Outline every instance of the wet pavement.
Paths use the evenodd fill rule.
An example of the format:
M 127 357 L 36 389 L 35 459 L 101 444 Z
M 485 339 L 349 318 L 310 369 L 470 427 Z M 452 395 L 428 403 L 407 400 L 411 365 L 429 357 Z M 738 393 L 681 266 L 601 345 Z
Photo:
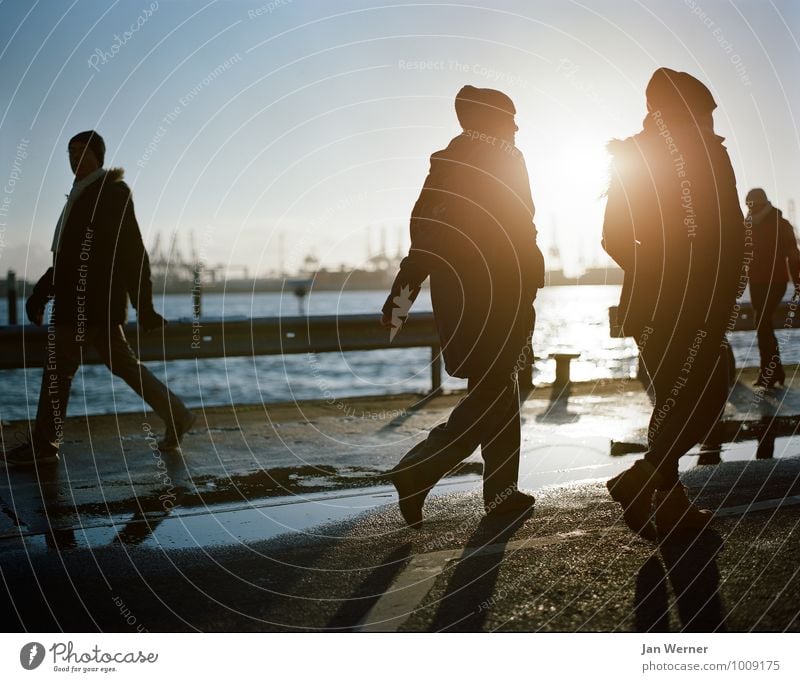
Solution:
M 68 419 L 62 461 L 37 473 L 0 469 L 0 570 L 6 587 L 0 590 L 6 630 L 130 631 L 211 630 L 358 630 L 371 631 L 492 630 L 555 631 L 800 630 L 800 442 L 794 438 L 800 413 L 800 390 L 774 390 L 762 395 L 748 388 L 754 377 L 745 371 L 734 390 L 714 442 L 682 459 L 683 480 L 692 495 L 718 515 L 712 529 L 695 538 L 674 536 L 656 546 L 628 533 L 602 482 L 630 464 L 642 448 L 651 403 L 636 380 L 572 385 L 569 389 L 537 388 L 524 403 L 521 487 L 537 494 L 536 510 L 531 517 L 492 523 L 483 517 L 480 495 L 480 457 L 474 455 L 438 487 L 426 506 L 426 523 L 420 532 L 403 526 L 386 473 L 404 452 L 445 416 L 459 396 L 446 394 L 410 410 L 419 396 L 206 409 L 184 442 L 183 453 L 161 453 L 154 446 L 157 419 L 136 414 Z M 21 424 L 3 425 L 2 436 L 7 443 Z

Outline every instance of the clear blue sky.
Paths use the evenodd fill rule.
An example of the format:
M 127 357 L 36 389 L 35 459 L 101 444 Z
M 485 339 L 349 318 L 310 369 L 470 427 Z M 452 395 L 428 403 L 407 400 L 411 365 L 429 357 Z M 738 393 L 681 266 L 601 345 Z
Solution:
M 800 3 L 784 0 L 519 1 L 466 4 L 221 0 L 41 1 L 5 0 L 0 3 L 0 58 L 4 95 L 0 107 L 0 267 L 32 279 L 47 266 L 52 229 L 72 180 L 65 153 L 69 136 L 93 127 L 107 139 L 107 165 L 122 166 L 133 189 L 139 221 L 149 245 L 159 232 L 186 245 L 192 231 L 201 256 L 211 264 L 242 264 L 259 274 L 275 270 L 281 257 L 291 269 L 311 250 L 327 265 L 364 263 L 368 237 L 375 248 L 384 229 L 393 253 L 428 167 L 428 156 L 458 132 L 452 100 L 464 83 L 503 89 L 516 101 L 520 131 L 517 142 L 527 158 L 543 246 L 558 244 L 568 269 L 598 259 L 606 140 L 638 132 L 645 112 L 644 86 L 658 65 L 691 72 L 709 84 L 718 102 L 717 130 L 727 138 L 741 194 L 754 184 L 763 186 L 779 208 L 800 195 L 800 137 L 795 121 L 799 118 Z

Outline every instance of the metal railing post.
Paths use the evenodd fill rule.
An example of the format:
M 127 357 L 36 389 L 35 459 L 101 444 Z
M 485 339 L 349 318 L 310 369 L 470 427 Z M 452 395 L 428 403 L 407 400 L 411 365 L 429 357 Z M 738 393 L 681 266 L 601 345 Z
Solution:
M 8 311 L 8 325 L 18 325 L 17 302 L 17 293 L 15 272 L 12 270 L 8 270 L 7 275 L 7 289 Z
M 431 392 L 438 392 L 441 388 L 442 363 L 441 356 L 441 349 L 439 345 L 431 345 Z
M 198 320 L 202 317 L 202 268 L 198 263 L 193 270 L 192 302 L 193 319 Z

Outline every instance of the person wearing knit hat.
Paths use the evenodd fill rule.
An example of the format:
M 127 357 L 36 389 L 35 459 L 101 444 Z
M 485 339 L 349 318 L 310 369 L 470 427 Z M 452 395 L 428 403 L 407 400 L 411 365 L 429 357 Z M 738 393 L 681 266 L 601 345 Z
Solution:
M 196 418 L 183 402 L 140 362 L 128 342 L 122 325 L 126 320 L 129 300 L 137 312 L 140 327 L 145 331 L 161 328 L 167 322 L 154 309 L 149 260 L 135 216 L 131 191 L 123 179 L 124 172 L 121 168 L 104 169 L 105 143 L 96 131 L 85 131 L 71 138 L 68 146 L 69 162 L 76 179 L 57 224 L 53 240 L 53 266 L 40 278 L 26 302 L 27 317 L 33 324 L 42 325 L 48 300 L 53 300 L 52 321 L 53 354 L 49 354 L 43 374 L 36 420 L 28 441 L 2 453 L 7 466 L 37 466 L 58 462 L 72 380 L 88 348 L 93 348 L 110 370 L 138 393 L 167 424 L 166 434 L 158 444 L 160 450 L 176 449 Z
M 794 283 L 795 297 L 800 296 L 800 254 L 792 225 L 784 218 L 781 211 L 773 206 L 763 188 L 754 188 L 747 193 L 746 202 L 749 210 L 745 223 L 751 231 L 752 245 L 752 257 L 748 266 L 751 302 L 756 316 L 756 326 L 760 358 L 760 372 L 754 386 L 767 389 L 785 382 L 785 372 L 781 362 L 779 345 L 773 329 L 773 314 L 786 293 L 787 284 L 790 280 Z
M 626 335 L 636 339 L 640 354 L 640 366 L 654 395 L 654 407 L 648 430 L 648 449 L 643 458 L 606 483 L 612 498 L 622 506 L 624 522 L 634 531 L 652 540 L 678 529 L 697 533 L 708 525 L 713 515 L 691 503 L 679 478 L 679 458 L 697 443 L 712 442 L 711 431 L 721 415 L 728 396 L 730 351 L 724 334 L 747 276 L 743 265 L 744 226 L 733 169 L 722 139 L 713 132 L 713 112 L 717 105 L 708 87 L 689 74 L 662 67 L 654 72 L 645 90 L 648 112 L 641 133 L 609 144 L 612 170 L 603 229 L 603 247 L 625 272 L 617 317 Z
M 717 105 L 710 91 L 701 81 L 689 74 L 662 67 L 656 70 L 649 81 L 645 91 L 648 107 L 652 110 L 657 110 L 677 116 L 689 117 L 693 115 L 707 115 L 715 110 Z
M 104 140 L 100 134 L 93 130 L 89 130 L 78 133 L 71 138 L 68 146 L 73 146 L 77 143 L 81 144 L 93 154 L 98 165 L 103 167 L 106 149 Z M 72 171 L 75 172 L 74 166 Z
M 466 396 L 457 404 L 445 424 L 437 426 L 397 464 L 389 475 L 398 492 L 400 511 L 408 526 L 420 527 L 424 502 L 429 491 L 444 475 L 480 447 L 484 461 L 483 496 L 486 515 L 514 514 L 519 517 L 531 511 L 535 498 L 517 489 L 520 455 L 520 427 L 518 371 L 526 365 L 534 319 L 533 302 L 544 281 L 544 261 L 536 242 L 533 204 L 524 159 L 514 144 L 516 130 L 514 102 L 502 92 L 466 85 L 456 94 L 455 112 L 463 131 L 431 157 L 430 171 L 411 215 L 411 243 L 382 310 L 382 322 L 393 338 L 399 331 L 425 279 L 430 277 L 430 291 L 442 353 L 448 374 L 468 379 Z
M 465 130 L 479 130 L 485 132 L 494 131 L 517 130 L 514 118 L 516 111 L 512 100 L 503 92 L 497 90 L 466 85 L 456 94 L 455 105 L 456 114 L 461 127 Z

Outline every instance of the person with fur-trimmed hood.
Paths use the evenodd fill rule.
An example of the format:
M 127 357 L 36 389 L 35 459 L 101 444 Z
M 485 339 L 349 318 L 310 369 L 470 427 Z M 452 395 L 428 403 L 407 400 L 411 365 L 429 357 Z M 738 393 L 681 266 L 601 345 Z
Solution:
M 697 443 L 704 441 L 722 413 L 728 394 L 726 330 L 734 321 L 734 306 L 746 283 L 743 259 L 745 234 L 735 177 L 723 139 L 714 133 L 712 112 L 717 105 L 707 87 L 689 74 L 660 67 L 646 86 L 647 113 L 641 133 L 608 146 L 613 162 L 603 230 L 603 247 L 625 272 L 618 317 L 625 334 L 635 338 L 655 395 L 655 403 L 648 429 L 648 449 L 643 459 L 607 483 L 611 496 L 621 504 L 628 526 L 645 537 L 654 538 L 677 528 L 698 531 L 706 526 L 713 515 L 691 503 L 678 477 L 678 459 Z
M 526 363 L 534 321 L 533 301 L 544 282 L 544 262 L 536 241 L 534 210 L 524 158 L 515 145 L 515 108 L 510 98 L 501 91 L 464 86 L 456 96 L 455 110 L 463 132 L 451 140 L 447 148 L 432 154 L 429 173 L 411 215 L 411 246 L 382 309 L 384 326 L 396 333 L 426 278 L 430 277 L 431 300 L 446 369 L 450 375 L 468 379 L 467 393 L 444 423 L 432 429 L 427 438 L 412 449 L 392 471 L 391 478 L 398 492 L 401 513 L 410 527 L 420 526 L 425 497 L 438 480 L 480 446 L 484 464 L 484 504 L 487 515 L 527 514 L 535 499 L 517 489 L 520 452 L 520 427 L 518 370 Z
M 37 283 L 26 303 L 26 312 L 31 323 L 42 325 L 47 301 L 53 300 L 51 321 L 53 332 L 44 369 L 36 421 L 28 441 L 4 453 L 5 463 L 15 466 L 28 466 L 57 461 L 72 380 L 80 364 L 83 350 L 87 345 L 93 347 L 111 371 L 131 386 L 167 424 L 166 436 L 158 443 L 161 449 L 176 449 L 195 418 L 181 401 L 140 362 L 127 341 L 122 326 L 126 319 L 129 298 L 137 312 L 140 326 L 144 331 L 159 328 L 167 322 L 153 308 L 150 265 L 135 216 L 130 187 L 123 181 L 123 169 L 104 169 L 105 143 L 96 131 L 86 131 L 73 136 L 68 145 L 69 162 L 76 178 L 56 226 L 52 244 L 53 264 Z

